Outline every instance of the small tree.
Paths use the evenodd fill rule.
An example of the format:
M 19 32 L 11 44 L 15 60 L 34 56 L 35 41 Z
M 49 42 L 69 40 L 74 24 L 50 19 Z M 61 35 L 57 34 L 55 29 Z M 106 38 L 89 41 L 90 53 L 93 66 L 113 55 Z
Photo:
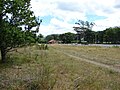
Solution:
M 34 35 L 30 30 L 33 29 L 31 28 L 37 25 L 35 18 L 35 15 L 34 17 L 33 13 L 30 9 L 30 0 L 0 0 L 0 46 L 1 56 L 1 60 L 3 63 L 6 62 L 6 56 L 7 52 L 13 48 L 20 46 L 26 43 L 27 39 L 32 40 Z M 25 30 L 22 29 L 22 27 L 25 27 Z M 26 34 L 30 33 L 29 34 L 29 35 Z M 28 36 L 30 37 L 27 37 Z
M 39 43 L 43 43 L 44 42 L 45 44 L 44 36 L 41 34 L 40 33 L 37 37 L 37 42 Z

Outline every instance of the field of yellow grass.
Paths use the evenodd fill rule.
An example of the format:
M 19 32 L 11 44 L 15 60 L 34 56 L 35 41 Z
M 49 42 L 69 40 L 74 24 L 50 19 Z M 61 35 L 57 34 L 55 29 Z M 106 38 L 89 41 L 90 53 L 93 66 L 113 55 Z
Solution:
M 17 52 L 10 52 L 8 55 L 8 63 L 4 64 L 0 64 L 0 90 L 120 90 L 120 73 L 106 68 L 95 65 L 91 63 L 86 62 L 83 60 L 84 58 L 90 60 L 111 66 L 111 65 L 118 69 L 119 69 L 120 61 L 120 48 L 116 48 L 112 47 L 110 48 L 98 47 L 78 46 L 57 45 L 49 45 L 48 50 L 39 50 L 38 45 L 36 46 L 30 46 L 22 48 L 18 48 Z M 78 60 L 77 58 L 71 57 L 63 53 L 67 53 L 78 57 L 83 57 Z
M 120 48 L 118 47 L 107 47 L 93 46 L 80 46 L 66 45 L 56 45 L 53 47 L 57 49 L 58 50 L 62 50 L 60 51 L 64 52 L 80 57 L 85 58 L 89 60 L 105 64 L 115 67 L 116 67 L 120 69 Z

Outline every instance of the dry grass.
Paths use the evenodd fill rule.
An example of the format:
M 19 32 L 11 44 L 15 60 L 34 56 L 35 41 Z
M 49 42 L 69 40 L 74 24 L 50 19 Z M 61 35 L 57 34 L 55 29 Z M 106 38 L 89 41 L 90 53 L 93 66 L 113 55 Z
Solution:
M 92 46 L 76 46 L 64 45 L 60 46 L 62 45 L 56 45 L 53 47 L 59 50 L 63 50 L 63 51 L 71 54 L 77 56 L 88 59 L 94 61 L 109 65 L 119 68 L 120 68 L 120 48 L 118 47 L 119 48 L 113 47 L 106 47 Z
M 53 48 L 59 49 L 67 51 L 68 50 L 66 46 L 58 46 L 54 45 L 56 46 L 51 46 L 50 45 L 49 50 L 38 50 L 35 46 L 31 47 L 22 48 L 18 49 L 18 52 L 16 52 L 8 53 L 12 55 L 9 58 L 10 62 L 12 62 L 13 63 L 4 64 L 0 64 L 0 90 L 7 90 L 5 89 L 12 90 L 120 90 L 120 73 L 118 73 L 105 69 L 83 61 L 77 60 L 74 58 L 69 57 L 65 55 L 62 53 L 58 52 L 54 49 Z M 81 47 L 74 47 L 68 46 L 69 50 L 79 52 L 79 48 Z M 86 52 L 85 49 L 88 50 L 93 50 L 94 48 L 93 49 L 89 47 L 83 47 L 83 51 Z M 81 49 L 82 51 L 82 46 Z

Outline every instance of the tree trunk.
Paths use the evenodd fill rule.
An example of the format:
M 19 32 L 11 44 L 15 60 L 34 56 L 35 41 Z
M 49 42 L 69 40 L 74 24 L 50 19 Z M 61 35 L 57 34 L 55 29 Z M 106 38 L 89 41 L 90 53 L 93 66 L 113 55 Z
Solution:
M 6 52 L 4 48 L 1 48 L 1 62 L 4 63 L 6 62 Z

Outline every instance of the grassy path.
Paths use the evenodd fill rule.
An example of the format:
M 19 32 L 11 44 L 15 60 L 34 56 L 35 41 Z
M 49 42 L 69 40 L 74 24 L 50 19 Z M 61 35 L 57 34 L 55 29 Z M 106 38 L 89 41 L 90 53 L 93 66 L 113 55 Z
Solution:
M 56 50 L 58 52 L 60 52 L 64 54 L 77 59 L 77 60 L 81 60 L 86 62 L 94 64 L 104 68 L 107 68 L 116 72 L 119 72 L 120 74 L 120 69 L 115 68 L 111 66 L 104 64 L 94 61 L 92 61 L 89 59 L 83 57 L 79 57 L 71 54 L 69 53 L 67 53 L 64 51 L 53 49 Z

